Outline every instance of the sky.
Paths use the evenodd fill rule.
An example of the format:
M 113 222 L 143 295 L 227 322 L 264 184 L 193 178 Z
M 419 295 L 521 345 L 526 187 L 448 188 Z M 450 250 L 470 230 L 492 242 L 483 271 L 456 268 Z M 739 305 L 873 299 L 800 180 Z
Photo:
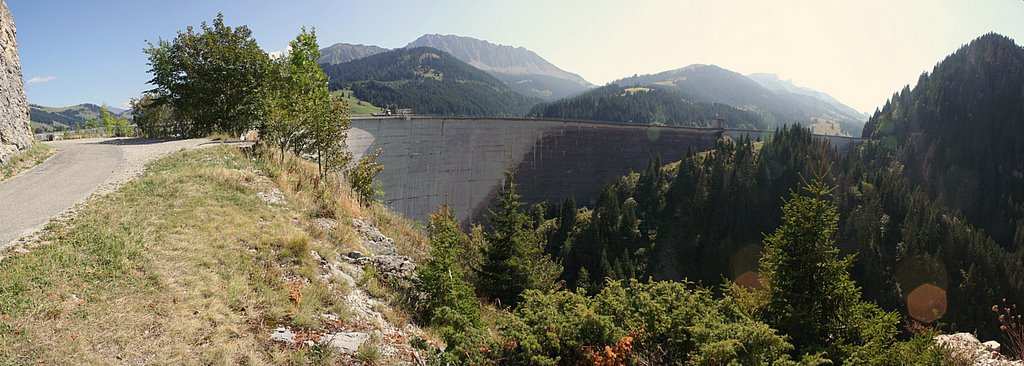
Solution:
M 712 64 L 745 74 L 767 72 L 828 94 L 862 112 L 871 112 L 884 103 L 887 98 L 970 40 L 989 32 L 1004 34 L 1020 44 L 1024 39 L 1024 0 L 811 1 L 807 0 L 694 1 L 548 0 L 485 1 L 301 0 L 280 1 L 260 0 L 6 0 L 14 16 L 20 55 L 30 103 L 61 107 L 86 102 L 121 107 L 148 88 L 147 41 L 173 38 L 176 32 L 223 14 L 228 25 L 247 25 L 265 51 L 283 51 L 303 26 L 315 26 L 322 48 L 338 42 L 370 44 L 388 48 L 401 47 L 424 34 L 453 34 L 483 39 L 495 43 L 526 47 L 556 65 L 600 85 L 634 74 L 656 73 L 698 63 Z

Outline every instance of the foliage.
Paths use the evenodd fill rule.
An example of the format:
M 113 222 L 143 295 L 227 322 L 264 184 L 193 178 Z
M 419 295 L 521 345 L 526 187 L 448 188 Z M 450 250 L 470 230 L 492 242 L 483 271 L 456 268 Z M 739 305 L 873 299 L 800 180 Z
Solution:
M 543 243 L 533 230 L 529 217 L 519 209 L 524 204 L 519 200 L 513 172 L 506 172 L 506 180 L 498 194 L 497 201 L 489 210 L 487 220 L 491 228 L 486 234 L 487 246 L 484 250 L 484 261 L 481 266 L 479 290 L 481 295 L 497 301 L 502 306 L 515 306 L 521 293 L 529 289 L 547 290 L 557 287 L 556 280 L 563 268 L 543 252 Z
M 457 59 L 449 54 L 425 47 L 398 49 L 340 64 L 322 66 L 330 77 L 332 90 L 350 89 L 355 97 L 378 106 L 394 106 L 413 109 L 414 113 L 467 116 L 521 116 L 539 100 L 522 96 L 494 77 Z
M 761 129 L 768 128 L 761 115 L 752 112 L 740 110 L 725 104 L 688 101 L 671 91 L 655 86 L 639 91 L 634 91 L 615 84 L 611 84 L 573 97 L 535 106 L 528 115 L 537 117 L 608 121 L 636 124 L 662 124 L 676 126 L 707 126 L 716 118 L 724 118 L 728 127 Z
M 156 96 L 153 103 L 170 106 L 174 115 L 178 136 L 187 138 L 205 136 L 215 132 L 226 132 L 238 136 L 263 119 L 265 112 L 264 97 L 270 60 L 266 53 L 261 50 L 247 27 L 243 26 L 233 28 L 224 24 L 223 15 L 219 13 L 211 25 L 202 22 L 199 33 L 190 26 L 172 41 L 160 40 L 155 44 L 151 43 L 145 51 L 149 56 L 150 73 L 154 76 L 149 83 L 156 87 L 148 92 Z
M 125 137 L 133 135 L 134 132 L 130 122 L 126 118 L 113 116 L 106 106 L 102 106 L 99 121 L 106 130 L 108 135 L 111 135 L 117 137 Z
M 440 333 L 450 348 L 458 348 L 465 339 L 459 336 L 469 329 L 481 326 L 480 311 L 472 285 L 466 282 L 463 272 L 458 263 L 468 239 L 460 230 L 454 215 L 448 205 L 442 205 L 432 215 L 427 229 L 430 237 L 431 255 L 424 265 L 419 268 L 417 290 L 425 295 L 418 305 L 420 317 Z
M 378 159 L 383 149 L 378 148 L 373 152 L 367 154 L 360 158 L 357 164 L 346 171 L 346 177 L 349 183 L 359 198 L 360 202 L 365 205 L 370 205 L 383 193 L 378 189 L 379 183 L 373 180 L 385 167 L 378 163 Z
M 320 56 L 315 30 L 307 31 L 304 27 L 302 31 L 290 44 L 291 49 L 286 58 L 287 64 L 285 114 L 281 123 L 287 127 L 273 129 L 279 132 L 277 137 L 286 141 L 292 138 L 292 143 L 301 153 L 311 156 L 316 161 L 321 181 L 325 180 L 328 173 L 339 171 L 351 160 L 351 155 L 344 149 L 349 123 L 346 110 L 339 100 L 332 96 L 328 90 L 328 79 L 316 62 Z M 296 139 L 279 131 L 295 131 L 294 120 L 301 128 Z
M 899 167 L 913 185 L 921 187 L 929 197 L 940 200 L 950 209 L 962 211 L 965 219 L 971 224 L 983 230 L 1005 249 L 1021 251 L 1024 240 L 1024 146 L 1024 106 L 1020 102 L 1024 97 L 1024 49 L 1009 38 L 996 34 L 987 34 L 967 44 L 935 66 L 931 73 L 923 73 L 912 90 L 908 85 L 891 97 L 881 109 L 877 110 L 865 126 L 863 135 L 887 147 L 887 158 Z
M 153 138 L 163 138 L 175 136 L 177 132 L 177 127 L 174 121 L 174 113 L 169 104 L 162 103 L 158 102 L 158 96 L 151 93 L 144 93 L 140 98 L 134 99 L 130 102 L 134 121 L 143 136 Z
M 680 162 L 662 166 L 657 163 L 608 185 L 592 207 L 573 211 L 550 210 L 545 218 L 568 235 L 546 235 L 548 251 L 556 254 L 565 268 L 562 278 L 573 288 L 582 287 L 593 292 L 600 289 L 604 278 L 688 279 L 717 284 L 725 276 L 731 280 L 756 271 L 761 236 L 782 224 L 779 200 L 800 183 L 800 176 L 810 176 L 820 162 L 834 165 L 827 178 L 837 185 L 831 199 L 840 215 L 835 241 L 841 253 L 859 253 L 849 272 L 863 289 L 863 297 L 887 310 L 899 310 L 907 316 L 906 295 L 922 285 L 931 284 L 943 289 L 947 305 L 940 321 L 963 330 L 977 329 L 982 337 L 997 337 L 998 328 L 988 311 L 992 302 L 1004 296 L 1016 302 L 1024 295 L 1024 269 L 1019 265 L 1021 253 L 1004 250 L 989 235 L 966 222 L 962 217 L 912 184 L 890 155 L 893 151 L 880 143 L 866 142 L 843 155 L 802 128 L 791 127 L 778 130 L 765 143 L 743 139 L 721 139 L 711 152 L 687 153 Z
M 764 240 L 765 249 L 760 262 L 762 277 L 769 296 L 764 312 L 763 318 L 789 337 L 800 349 L 808 351 L 826 351 L 833 360 L 841 360 L 850 352 L 862 351 L 869 342 L 891 341 L 896 333 L 897 315 L 884 313 L 876 305 L 860 301 L 860 291 L 846 270 L 852 264 L 853 257 L 841 257 L 833 239 L 838 227 L 839 216 L 834 205 L 828 201 L 832 188 L 822 181 L 822 175 L 802 187 L 807 196 L 793 192 L 783 208 L 783 224 Z M 851 345 L 857 348 L 851 350 L 842 348 Z
M 590 298 L 581 292 L 560 291 L 546 292 L 528 290 L 519 307 L 501 321 L 499 342 L 504 346 L 492 350 L 492 357 L 514 365 L 574 365 L 619 360 L 628 365 L 663 364 L 671 365 L 724 364 L 763 365 L 788 362 L 791 345 L 767 325 L 748 318 L 737 311 L 728 299 L 714 299 L 708 290 L 694 287 L 687 283 L 670 281 L 646 283 L 631 280 L 627 282 L 610 281 L 602 291 Z

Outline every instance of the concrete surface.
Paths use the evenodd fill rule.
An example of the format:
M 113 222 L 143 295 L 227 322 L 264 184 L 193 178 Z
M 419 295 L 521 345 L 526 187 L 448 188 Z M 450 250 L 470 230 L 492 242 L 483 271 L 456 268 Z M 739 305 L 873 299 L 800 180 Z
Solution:
M 644 126 L 557 120 L 414 117 L 403 119 L 354 119 L 348 141 L 350 150 L 357 156 L 379 147 L 383 150 L 380 161 L 385 167 L 377 178 L 382 185 L 385 204 L 408 217 L 422 221 L 439 205 L 447 201 L 462 223 L 482 221 L 490 203 L 500 187 L 506 168 L 516 169 L 520 195 L 527 202 L 558 201 L 574 195 L 579 205 L 591 204 L 605 185 L 634 170 L 643 169 L 653 155 L 659 154 L 665 163 L 680 159 L 690 147 L 700 151 L 712 147 L 720 130 L 689 128 Z M 728 130 L 731 137 L 768 138 L 772 132 L 745 130 Z M 860 139 L 829 137 L 841 148 Z
M 58 149 L 58 153 L 45 162 L 20 175 L 0 183 L 0 251 L 14 241 L 39 229 L 52 218 L 86 199 L 95 192 L 102 194 L 115 190 L 119 185 L 141 173 L 146 164 L 165 154 L 183 149 L 210 144 L 209 140 L 188 140 L 166 141 L 122 138 L 118 139 L 89 139 L 56 141 L 48 144 Z

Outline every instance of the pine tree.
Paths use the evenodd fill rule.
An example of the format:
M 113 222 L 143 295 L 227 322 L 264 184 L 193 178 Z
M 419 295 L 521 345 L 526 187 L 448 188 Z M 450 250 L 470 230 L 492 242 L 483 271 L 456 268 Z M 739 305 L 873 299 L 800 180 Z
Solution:
M 454 215 L 448 205 L 442 205 L 431 216 L 428 227 L 431 249 L 431 257 L 418 272 L 420 281 L 417 285 L 418 290 L 426 296 L 420 304 L 422 318 L 437 329 L 444 336 L 463 332 L 468 328 L 479 325 L 480 315 L 473 288 L 464 278 L 464 274 L 457 263 L 467 242 L 467 238 L 460 230 Z
M 803 196 L 794 191 L 783 207 L 783 224 L 764 240 L 765 250 L 760 262 L 763 278 L 770 297 L 764 311 L 765 320 L 790 337 L 799 352 L 827 351 L 829 357 L 839 361 L 866 348 L 851 348 L 871 343 L 874 347 L 894 340 L 896 313 L 884 313 L 876 305 L 861 301 L 860 289 L 850 277 L 848 270 L 854 257 L 841 257 L 834 240 L 839 218 L 835 205 L 829 201 L 831 188 L 819 177 L 803 187 L 807 194 Z
M 519 201 L 513 172 L 506 172 L 506 181 L 498 195 L 496 204 L 490 209 L 487 219 L 492 229 L 485 234 L 489 246 L 484 251 L 484 262 L 481 269 L 480 278 L 481 284 L 479 289 L 482 295 L 498 301 L 501 305 L 514 306 L 518 301 L 518 296 L 528 289 L 548 290 L 557 287 L 555 281 L 561 273 L 562 268 L 543 252 L 543 244 L 537 234 L 532 228 L 530 217 L 519 209 L 524 205 Z

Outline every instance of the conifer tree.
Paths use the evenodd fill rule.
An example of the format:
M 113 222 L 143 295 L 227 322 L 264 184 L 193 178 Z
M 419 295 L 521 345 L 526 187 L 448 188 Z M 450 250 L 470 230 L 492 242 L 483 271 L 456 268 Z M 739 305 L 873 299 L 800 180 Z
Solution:
M 835 205 L 829 201 L 832 188 L 823 182 L 823 174 L 803 186 L 806 196 L 793 192 L 783 207 L 783 224 L 764 240 L 765 251 L 760 261 L 762 274 L 769 297 L 764 313 L 764 320 L 790 337 L 799 352 L 812 353 L 824 350 L 829 358 L 838 361 L 850 358 L 863 358 L 894 341 L 897 314 L 884 312 L 873 303 L 862 301 L 860 289 L 851 278 L 848 269 L 854 260 L 852 256 L 842 257 L 833 240 L 838 227 L 839 216 Z
M 447 337 L 451 334 L 464 332 L 468 328 L 476 326 L 480 323 L 479 309 L 472 286 L 465 281 L 464 275 L 457 263 L 464 248 L 467 244 L 467 238 L 461 233 L 455 216 L 447 205 L 442 205 L 431 216 L 428 227 L 431 249 L 431 257 L 418 272 L 420 281 L 417 285 L 419 291 L 426 295 L 420 305 L 422 318 L 439 330 L 442 335 Z
M 519 295 L 528 289 L 548 290 L 556 287 L 555 281 L 561 273 L 562 268 L 543 252 L 543 244 L 532 227 L 530 218 L 519 209 L 524 205 L 519 201 L 513 172 L 506 172 L 506 181 L 498 195 L 496 204 L 490 209 L 487 219 L 491 229 L 486 234 L 488 245 L 484 250 L 484 260 L 480 275 L 480 290 L 482 295 L 495 300 L 505 306 L 513 306 L 517 303 Z

